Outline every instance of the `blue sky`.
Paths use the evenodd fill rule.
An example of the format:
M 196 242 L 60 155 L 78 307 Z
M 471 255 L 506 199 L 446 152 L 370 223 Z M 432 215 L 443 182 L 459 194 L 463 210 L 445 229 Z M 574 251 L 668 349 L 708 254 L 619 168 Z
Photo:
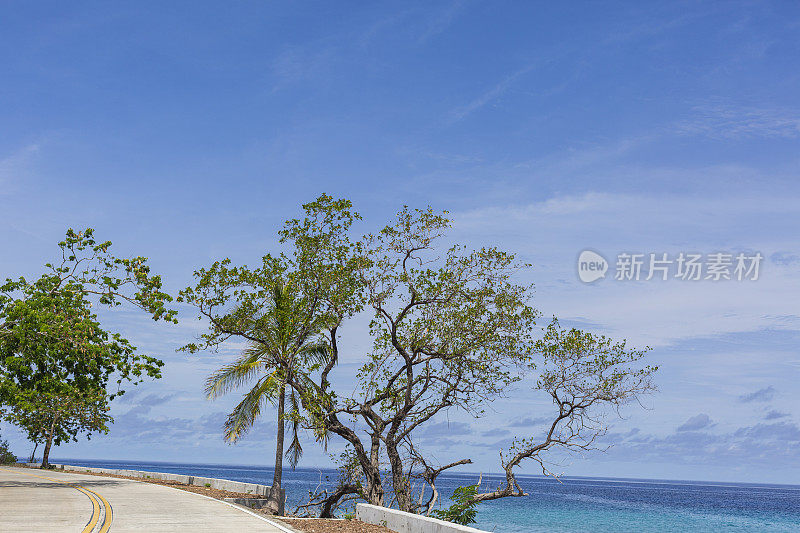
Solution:
M 535 264 L 527 279 L 536 283 L 536 305 L 545 314 L 652 349 L 660 392 L 612 423 L 613 450 L 567 461 L 560 470 L 570 474 L 800 483 L 800 312 L 800 238 L 800 7 L 790 2 L 555 3 L 466 1 L 433 3 L 207 3 L 5 2 L 0 9 L 0 246 L 0 276 L 31 275 L 56 253 L 55 245 L 67 227 L 93 227 L 120 252 L 147 255 L 173 291 L 189 284 L 191 271 L 222 257 L 252 263 L 275 246 L 278 225 L 321 192 L 351 198 L 364 216 L 364 231 L 381 226 L 404 204 L 451 210 L 455 237 L 471 245 L 496 244 Z M 114 406 L 117 422 L 108 436 L 56 449 L 54 456 L 269 464 L 273 426 L 266 422 L 237 447 L 223 444 L 217 428 L 235 398 L 209 403 L 201 395 L 203 378 L 232 354 L 188 356 L 174 351 L 199 331 L 188 310 L 180 326 L 171 328 L 123 311 L 106 316 L 138 346 L 168 362 L 163 380 L 143 386 Z M 612 262 L 617 253 L 760 252 L 766 257 L 757 282 L 616 281 L 609 278 L 587 286 L 576 278 L 576 258 L 583 249 L 597 250 Z M 423 441 L 442 461 L 470 455 L 482 471 L 497 470 L 497 450 L 548 411 L 547 400 L 523 389 L 480 421 L 452 412 L 427 431 Z M 368 343 L 358 320 L 349 331 L 341 380 L 347 380 Z M 325 465 L 328 458 L 309 442 L 304 465 Z M 30 447 L 6 424 L 0 430 L 22 454 Z

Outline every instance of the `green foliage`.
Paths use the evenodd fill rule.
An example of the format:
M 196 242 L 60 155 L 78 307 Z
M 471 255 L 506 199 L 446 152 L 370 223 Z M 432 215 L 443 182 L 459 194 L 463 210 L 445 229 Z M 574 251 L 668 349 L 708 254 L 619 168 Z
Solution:
M 7 441 L 0 438 L 0 465 L 13 464 L 17 462 L 16 456 L 10 451 L 9 446 Z
M 265 402 L 276 403 L 283 392 L 287 381 L 293 375 L 300 375 L 324 362 L 327 354 L 325 345 L 316 338 L 316 332 L 308 330 L 302 302 L 288 285 L 276 280 L 269 298 L 255 316 L 251 316 L 252 328 L 247 334 L 250 339 L 248 347 L 237 360 L 212 374 L 206 382 L 206 395 L 213 399 L 255 381 L 251 389 L 229 415 L 225 424 L 225 438 L 234 443 L 253 426 Z M 291 464 L 295 467 L 302 453 L 298 433 L 300 420 L 299 413 L 299 403 L 294 393 L 290 391 L 290 411 L 288 418 L 293 421 L 293 438 L 287 453 Z
M 354 451 L 351 446 L 346 446 L 345 450 L 341 453 L 336 461 L 338 464 L 338 477 L 337 482 L 338 486 L 342 486 L 351 485 L 357 487 L 358 492 L 361 492 L 363 477 L 363 473 L 361 470 L 358 456 Z
M 349 201 L 324 195 L 303 206 L 304 217 L 287 221 L 279 234 L 286 249 L 279 257 L 265 255 L 257 268 L 235 267 L 228 258 L 196 272 L 196 285 L 181 292 L 180 299 L 195 306 L 211 326 L 197 341 L 183 347 L 190 352 L 216 348 L 234 337 L 269 346 L 272 340 L 258 331 L 277 279 L 293 290 L 297 331 L 310 335 L 325 330 L 328 357 L 292 374 L 286 365 L 272 365 L 274 381 L 288 385 L 300 405 L 291 412 L 324 444 L 335 434 L 348 444 L 347 478 L 336 490 L 313 499 L 325 515 L 337 507 L 337 498 L 361 497 L 374 504 L 385 505 L 385 459 L 389 464 L 394 501 L 401 510 L 425 513 L 427 505 L 411 484 L 414 465 L 426 465 L 430 486 L 442 469 L 464 464 L 465 458 L 440 469 L 432 468 L 414 447 L 415 435 L 444 411 L 456 408 L 480 417 L 490 402 L 505 395 L 529 372 L 538 372 L 537 388 L 552 394 L 555 405 L 552 428 L 543 442 L 517 440 L 512 458 L 502 458 L 508 485 L 485 495 L 465 487 L 454 495 L 457 504 L 448 511 L 453 521 L 474 519 L 474 505 L 480 501 L 524 494 L 512 472 L 526 458 L 544 464 L 539 454 L 558 446 L 586 450 L 606 429 L 594 409 L 604 406 L 617 407 L 652 389 L 649 380 L 654 368 L 638 366 L 645 351 L 629 350 L 622 344 L 574 330 L 565 332 L 553 325 L 541 339 L 536 328 L 541 314 L 532 304 L 533 286 L 518 281 L 519 272 L 531 266 L 492 246 L 473 250 L 446 242 L 451 223 L 445 211 L 401 209 L 395 221 L 375 233 L 356 238 L 350 231 L 360 219 Z M 338 359 L 341 329 L 349 318 L 363 311 L 371 315 L 370 331 L 373 343 L 352 392 L 334 388 L 330 376 Z M 238 362 L 253 366 L 260 356 Z
M 335 330 L 343 320 L 362 309 L 363 284 L 357 279 L 356 268 L 365 261 L 348 237 L 350 225 L 361 217 L 352 211 L 350 202 L 323 195 L 315 201 L 304 205 L 307 217 L 287 221 L 281 233 L 281 242 L 292 246 L 291 256 L 264 255 L 258 267 L 234 266 L 228 258 L 194 272 L 195 284 L 179 292 L 179 301 L 195 306 L 200 317 L 209 320 L 209 329 L 194 342 L 186 344 L 182 349 L 191 353 L 215 349 L 232 338 L 244 339 L 250 343 L 250 353 L 212 377 L 212 381 L 238 386 L 258 375 L 262 376 L 261 391 L 244 400 L 240 412 L 231 419 L 229 429 L 246 428 L 259 412 L 261 401 L 272 398 L 276 383 L 302 382 L 309 385 L 302 390 L 293 386 L 288 417 L 295 428 L 306 422 L 306 414 L 301 414 L 301 408 L 314 419 L 329 403 L 331 398 L 308 381 L 308 375 L 320 370 L 323 382 L 337 360 Z M 284 325 L 276 328 L 274 289 L 280 285 L 290 293 L 289 309 L 279 314 Z M 317 334 L 325 329 L 331 333 L 324 353 L 320 350 Z M 287 452 L 293 462 L 300 456 L 299 440 L 295 438 Z M 324 424 L 311 424 L 317 437 L 323 441 L 328 437 Z M 300 344 L 282 342 L 271 331 L 288 331 L 280 338 L 300 340 Z M 229 381 L 223 374 L 229 371 L 233 373 Z M 229 432 L 229 438 L 236 437 L 240 432 Z
M 60 246 L 60 262 L 46 265 L 47 272 L 34 281 L 8 279 L 0 287 L 0 406 L 8 407 L 0 415 L 22 428 L 36 442 L 60 443 L 75 438 L 78 433 L 107 431 L 108 402 L 125 391 L 120 387 L 126 382 L 137 384 L 147 377 L 160 378 L 162 362 L 156 358 L 138 353 L 128 340 L 103 328 L 92 310 L 94 306 L 115 307 L 126 303 L 145 311 L 155 320 L 175 321 L 175 311 L 166 307 L 172 298 L 161 290 L 161 278 L 151 274 L 145 257 L 119 258 L 110 253 L 111 242 L 95 242 L 92 228 L 78 233 L 70 228 Z M 116 385 L 115 390 L 108 391 L 112 379 Z
M 477 511 L 476 507 L 478 503 L 474 498 L 478 491 L 479 486 L 477 484 L 468 486 L 462 486 L 455 489 L 451 499 L 454 503 L 449 508 L 442 510 L 435 510 L 431 511 L 431 515 L 439 519 L 463 525 L 469 525 L 476 522 Z
M 28 439 L 35 443 L 49 440 L 56 445 L 76 440 L 78 435 L 84 432 L 89 439 L 94 432 L 106 433 L 112 419 L 108 414 L 109 409 L 107 396 L 103 390 L 81 390 L 64 386 L 57 387 L 54 383 L 48 391 L 22 389 L 17 392 L 9 412 L 5 417 L 8 421 L 27 432 Z
M 52 279 L 44 277 L 33 284 L 18 287 L 22 295 L 16 299 L 6 298 L 0 309 L 0 377 L 7 387 L 30 388 L 45 390 L 56 382 L 80 389 L 105 388 L 113 373 L 118 386 L 125 381 L 137 383 L 147 376 L 155 378 L 160 377 L 160 368 L 164 364 L 154 357 L 138 354 L 129 341 L 118 334 L 104 330 L 95 315 L 90 311 L 92 304 L 81 291 L 62 291 L 52 285 Z M 0 289 L 6 292 L 10 283 Z

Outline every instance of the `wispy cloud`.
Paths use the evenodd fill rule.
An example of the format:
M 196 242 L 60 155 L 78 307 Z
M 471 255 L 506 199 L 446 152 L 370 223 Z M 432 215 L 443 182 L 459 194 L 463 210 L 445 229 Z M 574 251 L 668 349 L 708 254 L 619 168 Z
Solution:
M 694 431 L 710 428 L 714 426 L 714 424 L 710 417 L 706 413 L 702 413 L 688 419 L 687 421 L 676 429 L 677 432 Z
M 739 398 L 740 401 L 744 403 L 757 402 L 766 402 L 770 401 L 775 397 L 776 391 L 773 386 L 769 386 L 751 393 L 742 395 Z
M 286 47 L 275 59 L 271 67 L 277 83 L 276 89 L 286 85 L 315 78 L 332 67 L 336 57 L 336 49 L 332 46 L 321 43 L 313 43 L 312 45 L 304 46 Z
M 758 108 L 725 104 L 697 106 L 693 108 L 693 117 L 674 124 L 677 134 L 697 136 L 706 136 L 711 138 L 727 140 L 736 139 L 775 138 L 792 139 L 800 137 L 800 116 L 793 110 L 774 108 Z
M 552 423 L 553 419 L 552 417 L 526 417 L 514 420 L 509 424 L 512 427 L 531 427 L 538 426 L 545 423 Z
M 771 410 L 765 415 L 764 420 L 774 420 L 788 417 L 790 416 L 788 413 L 780 412 L 776 410 Z
M 0 158 L 0 194 L 8 193 L 11 186 L 18 181 L 26 171 L 31 162 L 41 150 L 41 143 L 32 143 L 26 145 L 7 155 Z
M 770 260 L 774 263 L 780 265 L 786 266 L 796 264 L 800 264 L 800 256 L 790 252 L 783 251 L 779 251 L 770 255 Z
M 436 36 L 446 31 L 460 12 L 464 9 L 467 4 L 466 0 L 455 0 L 439 11 L 432 14 L 425 22 L 425 28 L 418 40 L 421 44 Z
M 800 426 L 790 422 L 775 422 L 773 423 L 758 423 L 741 427 L 725 432 L 708 431 L 710 426 L 691 431 L 678 430 L 663 436 L 645 433 L 632 434 L 616 433 L 607 435 L 608 441 L 615 443 L 605 458 L 616 460 L 623 458 L 629 461 L 645 462 L 650 461 L 668 461 L 674 464 L 705 464 L 726 465 L 739 464 L 743 461 L 747 466 L 770 465 L 775 457 L 783 457 L 787 465 L 800 460 Z
M 467 104 L 451 111 L 448 120 L 451 124 L 462 120 L 495 100 L 505 93 L 510 87 L 522 77 L 533 69 L 535 65 L 531 64 L 520 69 L 507 76 L 497 83 L 491 88 Z
M 464 0 L 456 0 L 438 8 L 432 5 L 426 5 L 421 9 L 405 7 L 400 10 L 381 17 L 367 27 L 365 31 L 358 37 L 357 41 L 362 47 L 371 44 L 374 39 L 380 36 L 389 28 L 395 28 L 400 25 L 408 32 L 411 39 L 416 41 L 417 45 L 423 45 L 436 36 L 446 32 L 458 16 L 467 6 L 469 2 Z
M 421 434 L 425 438 L 432 438 L 450 435 L 467 435 L 472 433 L 472 430 L 469 424 L 464 422 L 452 422 L 444 421 L 425 426 Z

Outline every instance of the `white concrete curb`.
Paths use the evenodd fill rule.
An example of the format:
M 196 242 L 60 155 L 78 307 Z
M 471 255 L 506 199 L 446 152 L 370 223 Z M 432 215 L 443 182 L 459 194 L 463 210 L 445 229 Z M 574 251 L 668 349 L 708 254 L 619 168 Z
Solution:
M 394 509 L 362 503 L 357 503 L 356 508 L 356 518 L 363 522 L 378 525 L 382 525 L 398 533 L 490 533 L 478 529 L 420 515 L 405 512 Z

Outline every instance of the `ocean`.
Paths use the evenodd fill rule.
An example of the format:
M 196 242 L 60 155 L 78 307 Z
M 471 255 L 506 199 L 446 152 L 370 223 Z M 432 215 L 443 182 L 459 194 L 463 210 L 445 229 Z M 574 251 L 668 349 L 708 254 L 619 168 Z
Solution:
M 800 532 L 800 486 L 653 480 L 565 477 L 559 481 L 539 476 L 520 477 L 522 488 L 531 495 L 520 498 L 507 498 L 478 505 L 477 528 L 500 533 L 543 532 L 575 533 L 660 532 Z M 271 483 L 272 471 L 269 467 L 224 465 L 63 459 L 52 461 L 75 465 L 189 474 L 265 484 Z M 287 494 L 287 509 L 291 509 L 327 477 L 333 482 L 337 476 L 336 471 L 304 468 L 285 468 L 283 481 Z M 478 474 L 443 474 L 437 483 L 440 493 L 448 497 L 457 486 L 475 483 Z M 484 488 L 500 485 L 502 476 L 483 475 Z

